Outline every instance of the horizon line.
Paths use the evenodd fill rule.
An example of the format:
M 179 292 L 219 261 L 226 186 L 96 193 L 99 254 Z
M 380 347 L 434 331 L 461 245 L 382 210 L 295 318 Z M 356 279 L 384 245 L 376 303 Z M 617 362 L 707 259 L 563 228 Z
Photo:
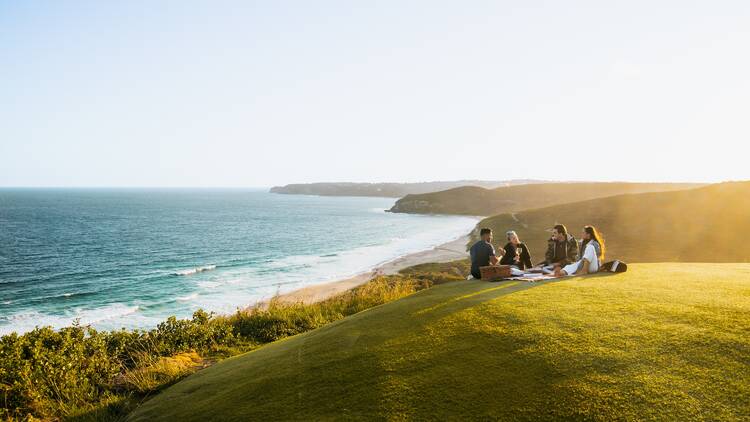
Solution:
M 562 181 L 524 178 L 524 179 L 491 180 L 477 179 L 453 180 L 443 180 L 412 182 L 353 182 L 349 181 L 327 182 L 294 182 L 290 183 L 258 186 L 223 186 L 219 185 L 213 186 L 203 186 L 179 185 L 171 186 L 165 185 L 161 186 L 127 185 L 73 185 L 69 186 L 43 185 L 0 185 L 0 189 L 266 189 L 291 185 L 324 184 L 342 184 L 346 183 L 351 184 L 408 184 L 431 183 L 445 183 L 465 181 L 488 182 L 500 182 L 518 180 L 530 180 L 540 182 L 535 184 L 554 183 L 649 183 L 672 184 L 714 184 L 732 182 L 750 181 L 750 179 L 745 179 L 714 181 L 710 182 L 702 181 L 654 181 L 602 180 L 570 180 Z

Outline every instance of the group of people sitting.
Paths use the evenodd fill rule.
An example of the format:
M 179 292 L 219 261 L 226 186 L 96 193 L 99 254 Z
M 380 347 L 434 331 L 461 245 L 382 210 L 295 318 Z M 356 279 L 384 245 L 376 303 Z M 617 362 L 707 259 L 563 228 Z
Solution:
M 531 253 L 528 248 L 519 238 L 516 232 L 511 230 L 506 233 L 508 244 L 496 251 L 492 244 L 493 238 L 492 230 L 488 228 L 481 228 L 480 233 L 481 239 L 474 244 L 470 250 L 472 276 L 477 279 L 481 278 L 480 267 L 494 265 L 507 265 L 520 270 L 553 274 L 557 277 L 598 272 L 604 258 L 605 248 L 604 240 L 595 227 L 586 225 L 583 229 L 580 247 L 574 236 L 570 235 L 564 225 L 558 223 L 552 230 L 552 235 L 548 242 L 544 261 L 533 267 Z

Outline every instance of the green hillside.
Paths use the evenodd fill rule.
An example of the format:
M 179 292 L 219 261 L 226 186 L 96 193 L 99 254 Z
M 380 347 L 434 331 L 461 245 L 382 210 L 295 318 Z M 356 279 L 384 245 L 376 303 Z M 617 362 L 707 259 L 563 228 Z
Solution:
M 633 262 L 746 262 L 750 261 L 750 182 L 734 182 L 706 186 L 691 190 L 623 195 L 526 211 L 515 214 L 502 214 L 482 220 L 477 226 L 493 228 L 499 243 L 504 244 L 504 234 L 508 229 L 516 230 L 521 238 L 528 246 L 535 261 L 542 261 L 550 233 L 546 231 L 557 223 L 565 224 L 576 238 L 580 237 L 581 228 L 587 224 L 596 225 L 604 234 L 608 251 L 606 256 Z
M 712 265 L 638 264 L 624 274 L 590 276 L 543 283 L 459 281 L 435 287 L 219 363 L 176 384 L 142 405 L 128 419 L 133 421 L 274 420 L 532 420 L 747 420 L 750 416 L 750 270 L 750 264 Z
M 432 193 L 407 195 L 396 202 L 390 212 L 478 215 L 488 216 L 508 212 L 512 212 L 616 195 L 630 193 L 682 190 L 703 186 L 695 184 L 642 183 L 543 183 L 502 187 L 491 190 L 474 186 L 468 186 Z

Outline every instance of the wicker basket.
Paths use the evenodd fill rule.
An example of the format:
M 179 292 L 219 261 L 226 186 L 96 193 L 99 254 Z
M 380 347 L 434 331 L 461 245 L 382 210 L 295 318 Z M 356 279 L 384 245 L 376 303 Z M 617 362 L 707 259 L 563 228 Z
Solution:
M 484 281 L 493 281 L 500 280 L 506 278 L 511 277 L 511 267 L 507 265 L 497 265 L 495 266 L 484 266 L 480 268 L 481 279 Z

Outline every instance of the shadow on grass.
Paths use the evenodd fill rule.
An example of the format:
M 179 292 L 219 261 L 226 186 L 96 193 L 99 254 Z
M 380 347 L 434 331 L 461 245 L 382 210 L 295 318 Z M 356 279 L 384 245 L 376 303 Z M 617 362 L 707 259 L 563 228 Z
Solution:
M 527 290 L 552 284 L 566 282 L 574 282 L 581 279 L 600 278 L 607 278 L 616 275 L 615 273 L 597 273 L 582 276 L 566 277 L 557 278 L 543 281 L 534 282 L 515 280 L 511 280 L 496 282 L 489 282 L 477 280 L 456 283 L 451 285 L 450 294 L 446 296 L 445 300 L 431 306 L 417 310 L 411 316 L 423 316 L 430 312 L 441 310 L 445 313 L 452 313 L 480 305 L 487 301 L 494 300 L 513 293 Z M 467 283 L 473 288 L 463 295 L 457 295 L 455 291 L 467 286 Z

